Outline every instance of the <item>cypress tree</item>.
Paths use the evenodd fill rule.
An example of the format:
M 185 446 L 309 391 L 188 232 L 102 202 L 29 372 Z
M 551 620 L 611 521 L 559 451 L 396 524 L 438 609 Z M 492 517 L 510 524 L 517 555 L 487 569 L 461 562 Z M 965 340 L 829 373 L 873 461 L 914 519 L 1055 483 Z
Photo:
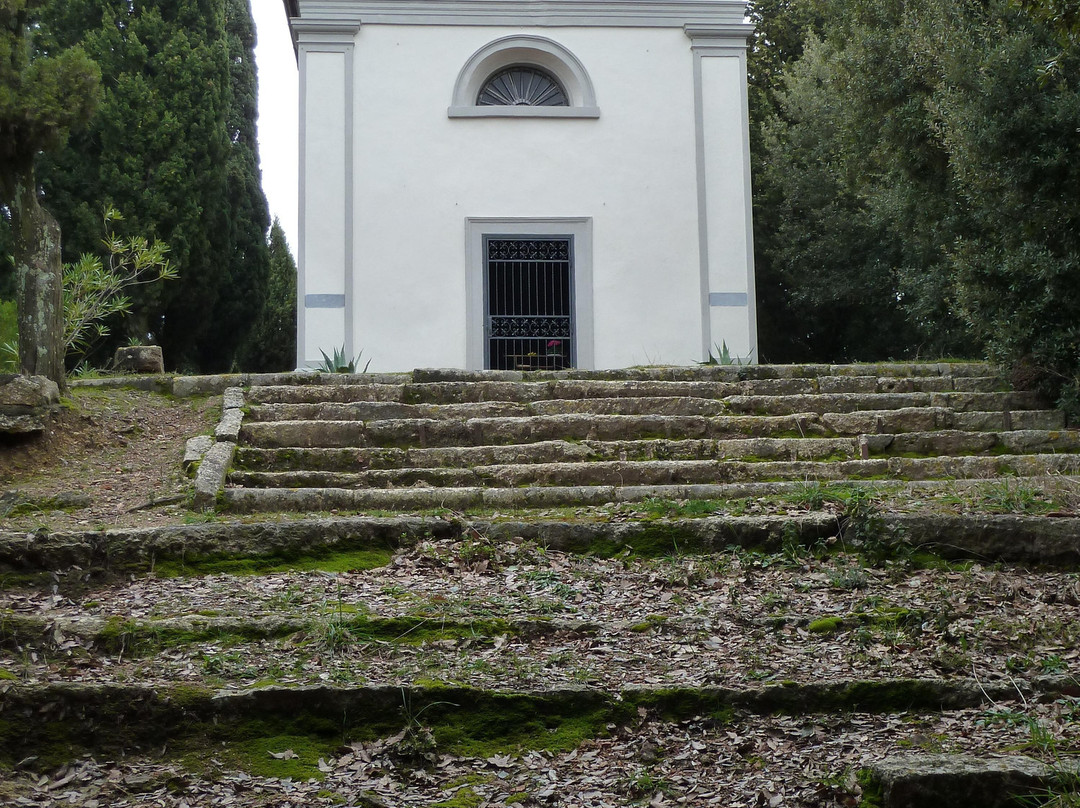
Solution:
M 287 371 L 294 368 L 296 359 L 296 293 L 297 269 L 280 222 L 275 218 L 269 236 L 270 273 L 264 309 L 251 331 L 242 356 L 242 365 L 245 370 L 257 372 Z
M 98 252 L 101 208 L 111 204 L 125 215 L 123 235 L 142 235 L 168 242 L 180 279 L 138 292 L 132 314 L 123 324 L 129 336 L 158 340 L 171 367 L 217 371 L 227 369 L 261 305 L 268 270 L 266 201 L 259 187 L 254 129 L 254 70 L 251 13 L 246 0 L 150 0 L 134 3 L 117 0 L 53 0 L 44 24 L 57 49 L 81 44 L 102 67 L 104 100 L 89 128 L 43 165 L 42 178 L 46 194 L 65 230 L 64 257 L 70 261 L 83 252 Z
M 256 73 L 254 57 L 255 31 L 248 0 L 226 0 L 226 32 L 229 51 L 230 95 L 226 116 L 226 127 L 230 144 L 226 168 L 226 200 L 229 213 L 230 252 L 222 257 L 223 287 L 211 324 L 208 341 L 202 345 L 201 364 L 207 367 L 220 366 L 220 356 L 229 357 L 233 365 L 249 331 L 260 318 L 266 296 L 270 262 L 266 238 L 270 222 L 266 199 L 261 189 L 256 131 L 257 101 Z

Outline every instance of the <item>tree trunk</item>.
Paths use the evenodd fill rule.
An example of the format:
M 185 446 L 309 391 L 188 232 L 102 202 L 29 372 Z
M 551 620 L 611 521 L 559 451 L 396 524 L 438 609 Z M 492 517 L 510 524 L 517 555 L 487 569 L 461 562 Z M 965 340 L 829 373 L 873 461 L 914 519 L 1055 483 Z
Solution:
M 20 177 L 16 184 L 12 212 L 19 334 L 19 359 L 22 372 L 28 375 L 42 375 L 56 382 L 63 392 L 65 388 L 65 347 L 63 343 L 64 325 L 62 290 L 61 238 L 60 228 L 54 217 L 41 207 L 37 200 L 36 182 L 31 171 L 30 177 Z

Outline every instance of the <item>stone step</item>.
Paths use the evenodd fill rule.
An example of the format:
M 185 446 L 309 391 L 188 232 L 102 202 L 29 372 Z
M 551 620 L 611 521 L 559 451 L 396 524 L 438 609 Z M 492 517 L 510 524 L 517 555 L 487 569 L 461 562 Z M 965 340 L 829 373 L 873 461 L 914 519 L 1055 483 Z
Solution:
M 866 394 L 959 392 L 988 393 L 1002 390 L 1000 378 L 991 376 L 958 377 L 936 376 L 905 378 L 862 376 L 828 376 L 819 378 L 752 379 L 739 381 L 642 379 L 622 381 L 595 379 L 509 382 L 490 379 L 473 381 L 388 384 L 354 380 L 352 384 L 276 385 L 250 388 L 250 400 L 258 405 L 335 402 L 342 403 L 369 401 L 418 405 L 427 404 L 440 405 L 497 401 L 524 403 L 559 400 L 610 398 L 666 397 L 719 399 L 734 395 Z
M 580 414 L 525 417 L 474 418 L 462 421 L 434 419 L 391 419 L 380 421 L 306 421 L 244 422 L 240 434 L 243 443 L 257 448 L 438 447 L 506 445 L 558 440 L 717 439 L 748 437 L 827 437 L 931 431 L 945 429 L 968 431 L 1062 430 L 1065 416 L 1057 410 L 1020 410 L 1008 412 L 957 412 L 948 408 L 914 407 L 904 409 L 820 414 L 811 412 L 777 416 L 736 416 L 590 415 Z
M 974 665 L 985 684 L 1027 683 L 1046 674 L 1036 660 L 1059 656 L 1060 642 L 1075 635 L 1058 631 L 1059 640 L 1029 642 L 1023 649 L 1032 662 L 1008 677 L 1018 649 L 1000 641 L 993 627 L 973 629 L 971 618 L 950 619 L 933 610 L 900 608 L 836 615 L 825 612 L 791 616 L 778 613 L 758 619 L 739 614 L 735 619 L 667 618 L 661 605 L 646 614 L 636 607 L 617 625 L 562 618 L 461 620 L 412 615 L 383 619 L 334 613 L 331 605 L 321 605 L 305 620 L 259 619 L 249 622 L 216 620 L 116 621 L 93 626 L 87 621 L 15 617 L 0 654 L 0 665 L 30 684 L 75 682 L 116 686 L 134 680 L 163 687 L 182 679 L 191 687 L 244 689 L 269 678 L 292 687 L 319 685 L 327 680 L 367 682 L 408 687 L 425 679 L 484 690 L 573 688 L 584 684 L 616 692 L 638 687 L 741 688 L 764 680 L 805 686 L 829 677 L 831 681 L 937 679 L 947 683 L 968 678 Z M 551 589 L 534 594 L 534 606 L 567 613 L 562 597 Z M 994 617 L 999 630 L 1015 634 L 1031 631 L 1026 619 Z M 903 644 L 904 649 L 881 649 L 876 659 L 867 658 L 866 645 Z M 964 635 L 970 650 L 954 647 L 942 638 Z M 1072 621 L 1076 610 L 1064 609 L 1045 619 Z M 316 671 L 307 662 L 314 653 L 326 658 Z M 153 671 L 146 671 L 146 659 L 159 658 Z M 1060 672 L 1075 670 L 1064 660 Z M 770 590 L 769 599 L 783 596 Z
M 911 808 L 967 804 L 999 808 L 1067 786 L 1066 776 L 1010 751 L 1030 745 L 1029 723 L 1008 716 L 1030 716 L 1055 735 L 1068 725 L 1041 704 L 1054 700 L 1054 690 L 1006 694 L 989 687 L 983 702 L 967 706 L 967 691 L 915 680 L 878 687 L 869 682 L 827 682 L 808 688 L 767 685 L 735 692 L 724 689 L 637 689 L 615 694 L 580 688 L 540 692 L 490 692 L 440 687 L 323 686 L 310 688 L 263 687 L 246 693 L 209 693 L 175 684 L 156 692 L 141 686 L 18 686 L 3 710 L 6 747 L 32 758 L 5 777 L 5 795 L 13 805 L 68 803 L 122 805 L 150 803 L 257 808 L 268 805 L 441 806 L 552 804 L 591 808 L 683 802 L 693 806 L 850 805 L 873 798 L 884 808 Z M 962 748 L 967 755 L 951 764 L 941 755 L 918 755 L 928 737 L 936 748 Z M 72 755 L 69 764 L 55 768 L 58 736 Z
M 1038 397 L 1033 393 L 995 393 L 898 393 L 731 396 L 723 400 L 730 413 L 762 415 L 781 415 L 808 412 L 823 414 L 836 413 L 848 413 L 867 410 L 893 410 L 924 407 L 946 409 L 960 413 L 993 411 L 1036 410 L 1039 406 Z
M 519 380 L 550 380 L 573 379 L 626 381 L 715 379 L 722 380 L 773 379 L 838 376 L 930 377 L 937 376 L 967 377 L 1000 375 L 1000 368 L 992 363 L 973 361 L 954 362 L 890 362 L 849 364 L 735 365 L 651 366 L 604 370 L 523 371 L 466 371 L 454 369 L 417 369 L 413 371 L 413 381 L 419 383 L 452 381 Z
M 351 472 L 303 470 L 275 472 L 234 471 L 229 474 L 229 483 L 236 486 L 274 488 L 343 488 L 470 487 L 515 488 L 525 486 L 631 486 L 686 485 L 793 480 L 833 481 L 878 479 L 909 480 L 978 479 L 1004 475 L 1037 476 L 1052 474 L 1075 474 L 1080 472 L 1080 454 L 1044 454 L 915 458 L 894 457 L 859 460 L 814 461 L 668 460 L 524 463 L 487 465 L 468 468 L 401 468 Z
M 580 413 L 634 415 L 718 415 L 726 413 L 727 409 L 722 401 L 708 398 L 639 396 L 635 397 L 582 399 L 558 399 L 529 402 L 511 402 L 493 401 L 456 404 L 405 404 L 389 402 L 367 402 L 287 404 L 268 404 L 250 408 L 248 418 L 255 422 L 302 420 L 362 421 L 400 419 L 467 420 L 473 418 L 502 417 L 523 417 Z
M 740 717 L 783 714 L 808 717 L 823 713 L 857 713 L 873 715 L 973 710 L 1013 699 L 1052 700 L 1072 689 L 1064 678 L 1047 678 L 1029 683 L 982 683 L 976 679 L 949 681 L 938 679 L 853 680 L 834 678 L 809 684 L 765 684 L 743 687 L 587 689 L 582 687 L 538 690 L 482 690 L 469 687 L 378 684 L 353 686 L 262 687 L 221 691 L 182 684 L 160 687 L 138 684 L 87 684 L 8 685 L 0 709 L 6 747 L 27 757 L 55 750 L 57 736 L 72 747 L 99 751 L 103 755 L 137 754 L 142 746 L 204 753 L 208 746 L 220 749 L 238 733 L 252 740 L 279 733 L 278 743 L 320 738 L 329 750 L 344 751 L 350 742 L 389 738 L 402 730 L 416 732 L 415 716 L 421 715 L 430 737 L 430 747 L 454 756 L 486 739 L 487 749 L 518 754 L 532 748 L 568 751 L 589 738 L 603 738 L 619 727 L 629 728 L 648 720 L 685 721 L 710 717 L 709 727 L 722 730 Z M 567 747 L 541 739 L 577 722 L 577 731 L 562 741 Z M 977 714 L 971 714 L 970 743 L 979 744 Z M 1004 738 L 1006 743 L 1024 737 L 1025 725 Z
M 549 415 L 579 413 L 635 415 L 642 414 L 671 415 L 718 415 L 730 412 L 753 412 L 762 408 L 760 396 L 782 396 L 780 414 L 787 412 L 793 407 L 798 411 L 841 412 L 852 409 L 889 409 L 899 406 L 944 406 L 963 411 L 971 408 L 998 409 L 1012 403 L 1007 394 L 990 392 L 945 394 L 882 392 L 869 391 L 820 395 L 815 390 L 807 397 L 788 391 L 760 392 L 748 398 L 743 385 L 713 385 L 706 383 L 658 383 L 647 390 L 610 383 L 595 383 L 593 393 L 580 389 L 533 389 L 530 393 L 548 392 L 553 398 L 538 399 L 516 392 L 512 401 L 486 400 L 452 404 L 432 403 L 409 404 L 397 401 L 324 401 L 317 396 L 324 388 L 311 391 L 313 401 L 292 403 L 262 403 L 250 408 L 248 417 L 255 421 L 305 420 L 377 420 L 411 418 L 444 419 L 465 419 L 477 417 Z M 1032 409 L 1036 402 L 1028 395 L 1015 401 L 1024 406 L 1009 408 Z M 401 394 L 407 399 L 415 388 L 409 388 Z M 290 388 L 287 392 L 310 392 L 300 388 Z M 860 397 L 851 401 L 848 395 Z
M 763 497 L 802 495 L 817 484 L 804 481 L 781 481 L 691 485 L 613 486 L 563 486 L 516 488 L 455 488 L 355 489 L 317 488 L 289 489 L 225 488 L 221 494 L 220 508 L 231 513 L 388 511 L 407 513 L 430 511 L 493 511 L 564 508 L 601 508 L 655 500 L 694 501 L 755 499 Z M 982 479 L 913 481 L 900 484 L 894 480 L 861 480 L 856 485 L 871 494 L 896 497 L 902 492 L 901 502 L 910 497 L 952 498 L 965 492 L 977 493 L 995 481 Z M 1006 486 L 1029 491 L 1053 490 L 1065 486 L 1072 489 L 1080 485 L 1080 477 L 1056 475 L 1049 477 L 1007 477 Z M 1061 558 L 1073 558 L 1077 553 L 1074 536 L 1066 542 Z M 1013 549 L 1018 552 L 1038 549 L 1019 546 Z M 1014 543 L 1010 538 L 998 547 Z M 963 522 L 949 529 L 961 529 Z M 1053 526 L 1057 520 L 1043 521 Z
M 756 438 L 721 440 L 563 441 L 545 441 L 527 444 L 488 446 L 444 447 L 427 449 L 343 448 L 277 449 L 239 448 L 232 468 L 247 471 L 355 471 L 409 468 L 459 468 L 514 463 L 729 459 L 734 460 L 835 460 L 860 458 L 860 445 L 864 442 L 870 455 L 930 456 L 988 454 L 1018 454 L 1080 451 L 1080 431 L 1024 430 L 998 433 L 945 430 L 937 432 L 910 433 L 834 438 Z
M 450 468 L 465 469 L 477 466 L 514 463 L 589 462 L 611 460 L 672 460 L 762 458 L 842 459 L 859 456 L 858 440 L 854 438 L 794 439 L 759 438 L 739 440 L 697 440 L 669 441 L 662 439 L 639 441 L 546 441 L 529 444 L 421 449 L 262 449 L 246 448 L 239 450 L 233 468 L 237 470 L 264 471 L 312 470 L 319 471 L 352 471 L 406 468 Z
M 405 545 L 382 567 L 329 574 L 317 570 L 238 575 L 127 578 L 71 598 L 46 590 L 4 594 L 5 630 L 0 639 L 0 666 L 27 682 L 172 682 L 241 688 L 269 678 L 292 685 L 317 684 L 326 672 L 335 680 L 352 680 L 360 670 L 367 681 L 408 685 L 425 678 L 483 688 L 562 688 L 587 680 L 613 691 L 635 686 L 741 687 L 764 679 L 805 684 L 831 678 L 966 678 L 974 668 L 984 682 L 996 684 L 1077 670 L 1059 651 L 1071 646 L 1077 633 L 1080 596 L 1074 574 L 1005 567 L 957 569 L 939 562 L 920 568 L 896 554 L 891 563 L 872 568 L 836 522 L 830 542 L 803 542 L 789 534 L 773 552 L 717 547 L 703 553 L 688 532 L 681 554 L 665 555 L 658 545 L 650 559 L 610 551 L 608 557 L 571 555 L 524 538 L 497 538 L 474 528 L 456 539 Z M 1031 634 L 1030 613 L 1015 608 L 1018 597 L 1036 602 L 1040 631 Z M 314 651 L 332 656 L 316 669 L 305 664 Z M 676 546 L 675 532 L 665 539 L 643 535 L 659 545 Z M 515 668 L 514 659 L 543 660 L 546 664 Z M 1007 661 L 1019 653 L 1032 661 L 1022 666 Z M 159 658 L 153 671 L 144 669 L 146 658 Z M 1054 666 L 1038 664 L 1057 654 Z
M 57 582 L 110 573 L 126 581 L 133 575 L 160 574 L 155 586 L 168 587 L 164 574 L 199 575 L 232 568 L 253 573 L 284 569 L 321 569 L 324 564 L 386 564 L 393 553 L 429 542 L 457 542 L 481 537 L 497 547 L 529 542 L 550 551 L 604 557 L 629 553 L 642 557 L 683 556 L 742 548 L 774 553 L 800 545 L 808 549 L 845 531 L 849 522 L 844 513 L 809 509 L 846 501 L 856 495 L 912 508 L 913 512 L 882 511 L 874 516 L 884 543 L 901 548 L 906 544 L 950 558 L 1069 567 L 1080 566 L 1080 517 L 1047 517 L 979 511 L 999 507 L 1004 497 L 1028 497 L 1052 481 L 1016 478 L 1010 482 L 967 480 L 897 484 L 877 481 L 835 487 L 789 483 L 608 489 L 619 505 L 579 511 L 576 517 L 516 509 L 513 519 L 338 516 L 279 521 L 227 521 L 159 527 L 35 533 L 31 543 L 25 533 L 0 533 L 0 571 L 9 589 L 41 572 L 43 597 L 52 598 Z M 443 492 L 410 489 L 402 491 L 339 492 L 384 497 L 382 506 L 418 507 L 402 498 Z M 705 517 L 646 519 L 649 498 L 664 512 L 691 505 Z M 974 513 L 963 514 L 935 512 L 934 495 L 946 497 L 949 508 L 963 502 Z M 507 507 L 507 496 L 528 493 L 522 490 L 489 490 L 492 508 Z M 256 491 L 228 493 L 308 496 L 310 492 Z M 130 603 L 99 612 L 106 616 L 132 610 Z M 1077 478 L 1053 479 L 1070 490 L 1078 484 Z M 157 601 L 143 596 L 142 607 L 151 609 Z M 19 602 L 34 604 L 41 602 L 21 593 Z M 642 510 L 637 517 L 626 517 L 631 505 Z M 88 606 L 80 606 L 77 615 L 93 614 Z M 483 505 L 481 492 L 475 490 L 475 505 Z M 369 560 L 357 553 L 383 553 Z

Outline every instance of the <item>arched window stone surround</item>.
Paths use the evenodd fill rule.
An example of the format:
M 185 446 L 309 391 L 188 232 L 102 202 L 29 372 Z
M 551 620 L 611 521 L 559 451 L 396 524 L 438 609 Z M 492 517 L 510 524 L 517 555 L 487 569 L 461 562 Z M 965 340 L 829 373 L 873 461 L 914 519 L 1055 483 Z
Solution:
M 455 84 L 451 104 L 448 110 L 448 117 L 531 117 L 598 118 L 599 112 L 591 80 L 583 65 L 568 49 L 548 38 L 532 35 L 513 35 L 494 40 L 473 54 L 460 71 Z M 497 72 L 512 65 L 535 65 L 551 73 L 559 80 L 568 96 L 569 106 L 476 106 L 477 96 L 486 81 Z

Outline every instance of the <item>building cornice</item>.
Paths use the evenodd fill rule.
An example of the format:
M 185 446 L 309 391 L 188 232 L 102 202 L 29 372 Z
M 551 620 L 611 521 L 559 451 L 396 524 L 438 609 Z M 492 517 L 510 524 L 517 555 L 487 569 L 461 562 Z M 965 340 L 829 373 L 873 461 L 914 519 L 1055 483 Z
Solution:
M 705 25 L 695 24 L 688 24 L 684 26 L 684 32 L 697 44 L 707 45 L 730 40 L 745 40 L 754 34 L 755 26 L 749 23 L 739 23 L 737 24 Z
M 299 18 L 305 21 L 376 24 L 426 25 L 505 25 L 519 27 L 536 26 L 673 27 L 744 26 L 746 3 L 742 0 L 295 0 Z M 297 14 L 293 13 L 290 21 L 296 26 Z

